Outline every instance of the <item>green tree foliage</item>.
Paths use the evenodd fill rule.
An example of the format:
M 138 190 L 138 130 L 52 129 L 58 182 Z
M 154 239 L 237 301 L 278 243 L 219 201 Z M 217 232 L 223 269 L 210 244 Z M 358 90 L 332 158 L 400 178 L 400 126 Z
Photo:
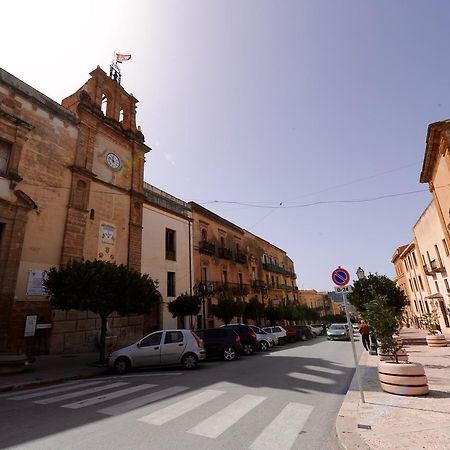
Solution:
M 346 296 L 348 300 L 364 318 L 366 314 L 367 305 L 377 297 L 380 296 L 386 296 L 387 306 L 396 312 L 403 311 L 405 306 L 407 305 L 407 299 L 403 291 L 398 287 L 394 281 L 383 275 L 374 274 L 370 274 L 367 278 L 355 281 L 353 285 L 353 291 Z
M 245 303 L 240 300 L 236 301 L 231 292 L 225 291 L 217 294 L 218 302 L 219 303 L 211 305 L 212 312 L 214 316 L 221 320 L 226 324 L 230 323 L 234 317 L 240 317 L 242 314 L 245 307 Z
M 261 326 L 261 321 L 265 315 L 265 309 L 263 304 L 259 302 L 258 297 L 252 297 L 245 305 L 243 313 L 244 322 L 246 322 L 250 319 L 255 320 L 258 326 Z
M 397 308 L 390 305 L 389 298 L 385 295 L 376 295 L 370 302 L 365 305 L 365 314 L 372 330 L 376 336 L 380 347 L 383 353 L 393 355 L 396 363 L 398 363 L 398 352 L 401 347 L 393 335 L 399 332 L 402 322 L 403 310 Z
M 190 326 L 192 329 L 192 316 L 196 315 L 200 312 L 201 304 L 201 298 L 196 295 L 189 295 L 188 293 L 184 293 L 179 296 L 174 300 L 168 303 L 168 309 L 174 318 L 177 317 L 183 317 L 190 316 Z
M 73 309 L 83 311 L 91 311 L 99 315 L 101 319 L 100 348 L 100 361 L 105 362 L 105 342 L 108 318 L 114 311 L 121 315 L 140 314 L 149 312 L 152 307 L 160 301 L 161 296 L 158 290 L 158 284 L 147 275 L 130 269 L 126 266 L 98 260 L 92 261 L 72 261 L 58 269 L 54 267 L 49 270 L 43 285 L 46 293 L 50 300 L 52 307 L 63 310 Z
M 281 319 L 280 315 L 279 310 L 278 308 L 274 307 L 272 300 L 268 299 L 268 304 L 265 309 L 265 316 L 266 318 L 269 322 L 271 326 L 273 326 Z

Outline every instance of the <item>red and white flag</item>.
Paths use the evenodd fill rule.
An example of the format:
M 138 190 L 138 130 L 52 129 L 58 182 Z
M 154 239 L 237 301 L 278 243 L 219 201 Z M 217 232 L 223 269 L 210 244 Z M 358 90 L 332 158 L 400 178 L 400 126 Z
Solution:
M 131 59 L 131 55 L 121 54 L 116 54 L 116 61 L 119 62 L 127 61 Z

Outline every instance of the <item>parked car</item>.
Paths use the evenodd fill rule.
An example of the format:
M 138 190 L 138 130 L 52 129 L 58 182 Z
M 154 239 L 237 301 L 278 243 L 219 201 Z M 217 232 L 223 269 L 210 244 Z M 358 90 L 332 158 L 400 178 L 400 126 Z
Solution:
M 242 350 L 243 350 L 239 334 L 231 328 L 221 327 L 223 328 L 216 328 L 196 330 L 195 333 L 203 340 L 206 353 L 206 359 L 210 359 L 219 357 L 227 361 L 233 361 L 238 355 L 242 354 Z
M 287 334 L 286 337 L 286 341 L 289 342 L 294 342 L 299 340 L 300 338 L 300 334 L 298 329 L 293 326 L 289 325 L 285 325 L 284 328 L 285 329 Z
M 314 337 L 314 335 L 310 328 L 306 325 L 295 325 L 294 328 L 296 328 L 298 331 L 299 339 L 303 341 L 307 340 L 315 338 Z
M 248 355 L 252 354 L 255 350 L 259 348 L 259 346 L 256 334 L 248 325 L 242 324 L 229 324 L 221 326 L 225 328 L 230 328 L 237 332 L 240 338 L 243 349 L 243 354 Z
M 330 325 L 330 326 L 327 330 L 327 339 L 330 340 L 350 340 L 350 337 L 348 325 L 343 323 L 335 323 Z
M 263 327 L 263 330 L 269 333 L 270 333 L 278 338 L 279 344 L 283 344 L 286 342 L 287 334 L 286 330 L 283 327 L 279 326 L 273 326 L 271 327 Z
M 135 343 L 115 351 L 110 354 L 107 365 L 117 373 L 122 374 L 134 368 L 168 365 L 177 365 L 181 364 L 185 369 L 194 369 L 198 363 L 206 358 L 206 354 L 203 342 L 193 331 L 184 329 L 178 329 L 174 330 L 162 330 L 151 333 Z
M 258 349 L 262 351 L 267 351 L 272 347 L 274 346 L 274 341 L 271 336 L 270 334 L 258 327 L 254 326 L 250 326 L 251 329 L 256 333 L 256 337 L 258 341 Z
M 321 324 L 311 324 L 310 327 L 313 333 L 317 336 L 318 336 L 324 333 L 324 326 Z
M 354 323 L 352 325 L 354 335 L 358 335 L 359 337 L 359 325 Z

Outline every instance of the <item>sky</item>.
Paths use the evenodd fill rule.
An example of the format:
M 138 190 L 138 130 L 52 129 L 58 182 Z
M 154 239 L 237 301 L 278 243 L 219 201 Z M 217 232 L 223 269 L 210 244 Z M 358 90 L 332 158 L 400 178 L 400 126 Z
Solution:
M 98 64 L 107 72 L 115 52 L 133 55 L 130 61 L 122 63 L 122 86 L 138 99 L 137 121 L 152 151 L 147 155 L 144 180 L 185 201 L 195 201 L 224 218 L 283 249 L 294 262 L 299 289 L 333 290 L 331 273 L 338 265 L 347 269 L 354 280 L 359 266 L 367 272 L 395 277 L 391 259 L 396 248 L 412 241 L 412 228 L 432 198 L 426 185 L 419 183 L 428 124 L 450 118 L 450 59 L 448 55 L 450 3 L 445 1 L 283 0 L 157 0 L 101 0 L 53 1 L 18 0 L 2 3 L 2 16 L 11 18 L 0 27 L 1 67 L 59 103 L 83 85 Z

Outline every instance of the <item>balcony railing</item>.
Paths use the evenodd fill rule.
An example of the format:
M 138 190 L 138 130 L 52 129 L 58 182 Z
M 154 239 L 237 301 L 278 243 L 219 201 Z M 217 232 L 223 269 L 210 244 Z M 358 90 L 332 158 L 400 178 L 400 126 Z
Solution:
M 231 260 L 233 255 L 231 250 L 223 247 L 222 247 L 218 249 L 218 253 L 219 257 L 224 259 Z
M 254 292 L 262 292 L 267 289 L 266 284 L 263 280 L 253 280 L 251 285 Z
M 425 264 L 423 265 L 424 271 L 426 275 L 433 275 L 433 274 L 446 271 L 445 267 L 444 267 L 435 260 L 431 260 L 429 264 Z
M 247 263 L 247 255 L 245 253 L 237 252 L 235 255 L 235 260 L 236 262 L 244 264 Z
M 215 244 L 212 242 L 206 241 L 204 240 L 199 242 L 199 251 L 203 253 L 210 254 L 212 255 L 215 254 Z
M 224 292 L 230 292 L 236 295 L 247 295 L 250 290 L 250 285 L 243 283 L 235 283 L 219 281 L 209 281 L 201 283 L 206 284 L 207 288 L 205 294 L 209 295 L 213 295 L 217 293 Z
M 263 269 L 269 271 L 282 274 L 286 273 L 284 268 L 274 264 L 270 263 L 263 263 Z

